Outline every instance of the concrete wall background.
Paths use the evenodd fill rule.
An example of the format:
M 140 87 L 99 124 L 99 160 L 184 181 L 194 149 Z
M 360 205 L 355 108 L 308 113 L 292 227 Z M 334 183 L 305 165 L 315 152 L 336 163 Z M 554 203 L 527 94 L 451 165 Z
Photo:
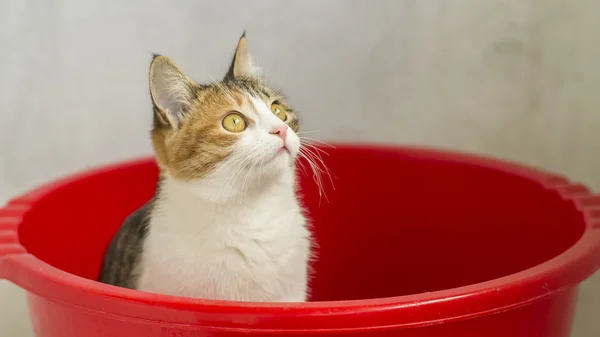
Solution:
M 199 82 L 223 76 L 240 32 L 247 28 L 250 46 L 268 76 L 290 96 L 303 115 L 303 130 L 321 130 L 313 135 L 321 139 L 422 144 L 485 153 L 557 171 L 600 190 L 600 116 L 596 110 L 600 103 L 600 68 L 599 19 L 600 2 L 591 0 L 477 0 L 281 1 L 270 0 L 238 1 L 169 1 L 5 0 L 0 3 L 0 202 L 47 180 L 99 164 L 151 153 L 148 132 L 151 114 L 146 75 L 152 51 L 168 55 Z M 6 282 L 0 282 L 0 336 L 31 336 L 22 292 Z M 584 284 L 576 326 L 575 337 L 600 336 L 600 325 L 593 320 L 600 307 L 600 277 Z

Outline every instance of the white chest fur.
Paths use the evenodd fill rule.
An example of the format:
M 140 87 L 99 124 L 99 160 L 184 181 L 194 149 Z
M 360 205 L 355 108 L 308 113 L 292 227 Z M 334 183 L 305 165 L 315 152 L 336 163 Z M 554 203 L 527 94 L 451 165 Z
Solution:
M 198 298 L 249 301 L 299 302 L 306 300 L 307 286 L 307 265 L 309 260 L 311 243 L 310 234 L 306 227 L 306 222 L 294 192 L 293 182 L 272 184 L 265 190 L 244 200 L 221 203 L 212 202 L 197 198 L 183 187 L 166 178 L 161 187 L 161 192 L 152 214 L 148 236 L 145 241 L 138 288 L 143 291 Z

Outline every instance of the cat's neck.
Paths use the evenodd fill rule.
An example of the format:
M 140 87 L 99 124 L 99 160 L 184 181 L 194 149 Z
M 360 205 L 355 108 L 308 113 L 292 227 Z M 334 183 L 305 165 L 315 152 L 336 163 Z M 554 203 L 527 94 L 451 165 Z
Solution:
M 183 230 L 197 228 L 220 222 L 224 220 L 242 223 L 254 214 L 261 213 L 266 214 L 271 213 L 275 214 L 280 208 L 297 209 L 298 205 L 295 190 L 295 172 L 291 170 L 268 180 L 264 180 L 249 187 L 231 186 L 215 181 L 182 182 L 165 175 L 161 179 L 153 216 L 157 227 L 161 223 L 172 230 L 174 226 L 181 226 Z
M 275 194 L 282 195 L 295 194 L 296 174 L 295 170 L 291 169 L 272 176 L 259 178 L 255 177 L 251 179 L 243 176 L 243 173 L 235 182 L 228 179 L 218 178 L 211 178 L 194 181 L 181 181 L 173 178 L 167 174 L 162 174 L 159 184 L 159 191 L 161 195 L 179 196 L 184 197 L 192 202 L 216 206 L 223 205 L 228 206 L 232 204 L 247 204 L 252 203 L 257 199 Z

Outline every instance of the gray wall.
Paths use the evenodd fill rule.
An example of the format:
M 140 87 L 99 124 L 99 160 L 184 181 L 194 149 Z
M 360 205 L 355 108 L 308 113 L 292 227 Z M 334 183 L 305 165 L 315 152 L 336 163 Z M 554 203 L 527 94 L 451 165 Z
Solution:
M 240 31 L 247 28 L 250 46 L 266 74 L 289 95 L 303 115 L 303 128 L 321 139 L 424 144 L 490 154 L 558 171 L 600 190 L 600 136 L 599 93 L 600 83 L 599 0 L 511 0 L 265 1 L 162 1 L 0 0 L 0 202 L 46 180 L 99 164 L 151 153 L 148 135 L 150 112 L 146 75 L 152 51 L 168 55 L 199 82 L 223 76 Z M 22 293 L 4 281 L 0 285 L 0 336 L 29 336 Z M 600 336 L 600 324 L 594 324 L 593 315 L 600 310 L 600 285 L 597 278 L 585 284 L 575 337 Z

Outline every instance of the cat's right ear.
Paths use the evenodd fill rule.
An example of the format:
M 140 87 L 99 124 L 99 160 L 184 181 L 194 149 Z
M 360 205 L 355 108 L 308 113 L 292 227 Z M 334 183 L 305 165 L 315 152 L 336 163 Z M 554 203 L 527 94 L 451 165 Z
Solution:
M 227 80 L 239 79 L 241 78 L 252 79 L 256 78 L 258 70 L 255 66 L 253 62 L 251 54 L 249 53 L 247 40 L 246 36 L 246 32 L 244 31 L 239 40 L 229 69 L 224 79 Z
M 155 113 L 159 119 L 161 123 L 174 129 L 179 129 L 184 119 L 192 107 L 198 85 L 189 78 L 167 57 L 155 54 L 150 67 L 150 91 Z

